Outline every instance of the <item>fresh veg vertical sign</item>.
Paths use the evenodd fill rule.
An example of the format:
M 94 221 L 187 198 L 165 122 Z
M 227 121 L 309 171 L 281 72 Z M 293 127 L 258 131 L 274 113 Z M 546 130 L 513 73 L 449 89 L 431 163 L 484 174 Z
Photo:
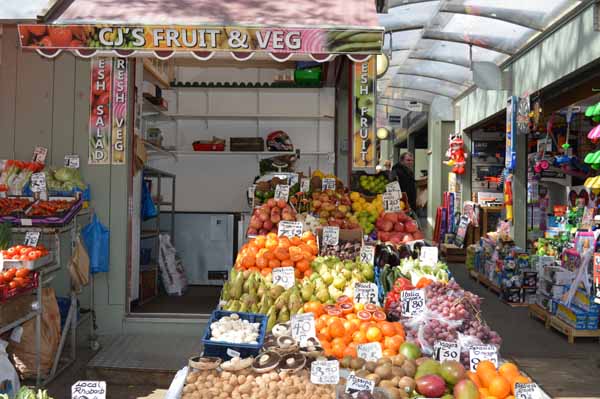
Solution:
M 94 165 L 125 164 L 127 117 L 127 61 L 123 59 L 116 59 L 101 57 L 92 59 L 90 101 L 90 117 L 88 163 Z
M 362 62 L 355 62 L 353 66 L 353 131 L 352 149 L 353 157 L 353 169 L 366 169 L 375 168 L 375 87 L 376 89 L 375 60 L 373 56 L 369 60 Z

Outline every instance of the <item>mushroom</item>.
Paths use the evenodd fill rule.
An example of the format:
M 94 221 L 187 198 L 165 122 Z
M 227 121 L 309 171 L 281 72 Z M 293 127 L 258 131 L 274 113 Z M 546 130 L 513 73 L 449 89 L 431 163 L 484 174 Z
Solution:
M 274 370 L 278 365 L 281 360 L 281 356 L 275 352 L 271 351 L 267 351 L 269 352 L 265 352 L 253 360 L 252 366 L 253 370 L 258 373 L 265 373 Z
M 306 364 L 306 357 L 299 353 L 293 353 L 284 356 L 279 363 L 279 367 L 281 371 L 294 373 L 302 369 Z
M 188 366 L 192 369 L 199 370 L 212 370 L 217 368 L 221 363 L 222 359 L 215 357 L 200 357 L 198 356 L 190 358 L 188 362 Z
M 280 323 L 275 325 L 272 329 L 272 334 L 277 338 L 281 336 L 288 336 L 290 333 L 290 327 L 289 323 Z

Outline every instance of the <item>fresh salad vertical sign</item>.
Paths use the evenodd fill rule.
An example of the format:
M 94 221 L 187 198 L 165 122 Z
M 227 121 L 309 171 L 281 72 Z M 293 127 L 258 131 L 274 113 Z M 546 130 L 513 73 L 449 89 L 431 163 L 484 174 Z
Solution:
M 353 98 L 354 104 L 352 150 L 353 156 L 352 169 L 368 169 L 375 168 L 375 97 L 376 81 L 375 60 L 372 56 L 369 60 L 362 62 L 355 62 L 353 66 Z
M 88 163 L 94 165 L 107 165 L 111 163 L 116 164 L 125 164 L 127 117 L 127 61 L 123 59 L 115 59 L 103 57 L 97 57 L 92 60 L 90 100 L 90 117 Z

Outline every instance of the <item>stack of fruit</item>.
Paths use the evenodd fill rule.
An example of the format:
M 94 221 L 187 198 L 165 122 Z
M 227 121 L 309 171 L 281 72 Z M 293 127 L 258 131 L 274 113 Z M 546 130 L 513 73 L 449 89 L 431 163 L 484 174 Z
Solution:
M 498 368 L 491 362 L 486 360 L 479 363 L 476 367 L 476 372 L 467 372 L 468 377 L 478 388 L 480 398 L 485 399 L 489 398 L 504 399 L 514 399 L 515 391 L 515 383 L 527 384 L 532 382 L 531 379 L 523 375 L 515 364 L 509 362 L 501 364 Z
M 312 194 L 312 202 L 310 208 L 311 212 L 319 217 L 321 225 L 328 226 L 336 226 L 342 229 L 353 229 L 358 228 L 358 221 L 352 217 L 351 208 L 352 203 L 348 195 L 344 193 L 337 192 L 330 190 L 324 191 L 314 191 Z
M 382 212 L 376 222 L 375 225 L 378 235 L 378 239 L 385 242 L 391 242 L 395 244 L 405 243 L 426 238 L 419 229 L 416 221 L 402 211 L 399 212 Z
M 323 305 L 317 302 L 309 302 L 304 305 L 304 312 L 312 312 L 316 320 L 315 326 L 318 338 L 326 354 L 341 359 L 345 356 L 356 357 L 358 345 L 373 342 L 380 342 L 384 356 L 393 356 L 397 354 L 400 347 L 404 342 L 405 333 L 402 324 L 398 322 L 387 322 L 385 314 L 381 308 L 371 304 L 364 305 L 360 304 L 355 305 L 349 297 L 341 296 L 335 305 Z
M 261 235 L 265 235 L 269 233 L 277 233 L 280 220 L 289 221 L 296 221 L 296 213 L 294 209 L 282 199 L 278 200 L 271 198 L 266 203 L 255 209 L 251 218 L 247 232 L 248 236 Z
M 386 190 L 386 186 L 389 181 L 387 176 L 383 173 L 376 175 L 364 175 L 360 176 L 359 180 L 359 184 L 361 188 L 365 193 L 370 194 L 383 194 Z
M 379 214 L 383 211 L 383 203 L 382 196 L 378 195 L 373 201 L 369 202 L 357 192 L 353 192 L 349 195 L 352 202 L 352 209 L 354 212 L 353 216 L 363 230 L 365 234 L 370 234 L 374 228 L 374 224 L 377 219 Z
M 302 291 L 310 294 L 310 300 L 317 301 L 323 304 L 333 304 L 342 296 L 353 297 L 355 283 L 370 282 L 374 280 L 374 275 L 373 266 L 368 264 L 354 261 L 342 261 L 335 257 L 317 257 L 311 264 L 312 273 L 309 279 L 304 281 Z
M 309 276 L 312 273 L 310 264 L 318 253 L 318 249 L 315 236 L 310 232 L 306 232 L 300 237 L 295 237 L 289 238 L 284 236 L 278 237 L 276 233 L 269 233 L 265 236 L 258 236 L 250 240 L 243 246 L 236 259 L 235 268 L 243 270 L 247 270 L 259 272 L 264 276 L 270 275 L 273 268 L 290 266 L 295 268 L 295 274 L 298 279 Z

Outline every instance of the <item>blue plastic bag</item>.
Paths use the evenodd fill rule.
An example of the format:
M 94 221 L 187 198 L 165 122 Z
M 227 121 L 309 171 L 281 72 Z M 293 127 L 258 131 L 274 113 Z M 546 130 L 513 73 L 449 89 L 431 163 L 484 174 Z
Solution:
M 149 191 L 148 185 L 144 180 L 142 183 L 142 216 L 143 220 L 147 220 L 156 217 L 158 213 L 157 209 L 152 199 L 150 189 Z
M 96 214 L 93 215 L 92 222 L 82 229 L 81 235 L 88 252 L 90 263 L 90 270 L 92 274 L 110 271 L 109 270 L 109 244 L 110 234 L 108 229 L 98 221 Z

